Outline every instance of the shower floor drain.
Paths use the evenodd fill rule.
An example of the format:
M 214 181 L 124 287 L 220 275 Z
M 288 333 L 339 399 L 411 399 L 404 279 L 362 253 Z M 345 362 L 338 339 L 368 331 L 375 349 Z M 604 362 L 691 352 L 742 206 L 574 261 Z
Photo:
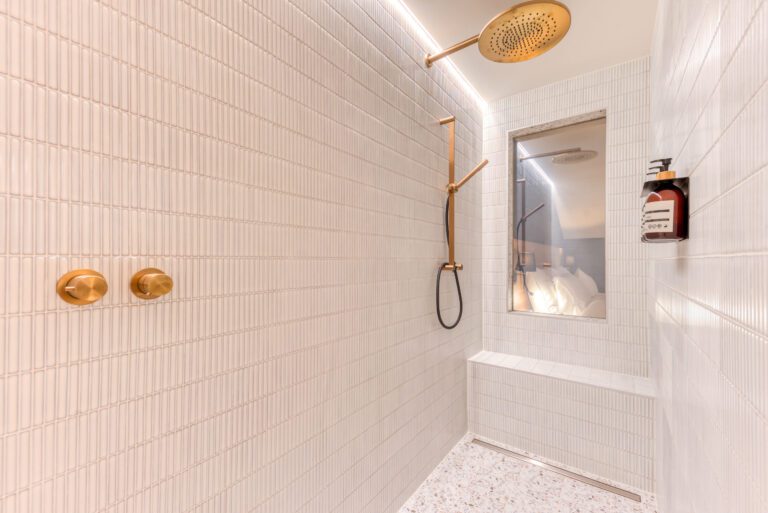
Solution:
M 559 474 L 575 480 L 641 503 L 641 496 L 637 494 L 579 474 L 535 459 L 519 453 L 505 449 L 478 439 L 473 439 L 472 443 L 514 458 L 539 467 Z

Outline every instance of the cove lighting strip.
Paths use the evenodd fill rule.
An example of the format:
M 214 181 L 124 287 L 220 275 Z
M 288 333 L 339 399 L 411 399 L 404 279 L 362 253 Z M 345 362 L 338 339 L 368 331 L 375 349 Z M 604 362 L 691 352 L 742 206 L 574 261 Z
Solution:
M 422 24 L 406 4 L 401 0 L 388 0 L 391 5 L 407 20 L 410 26 L 417 34 L 428 51 L 434 53 L 438 52 L 442 49 L 437 42 Z M 454 76 L 457 81 L 463 86 L 465 90 L 476 102 L 484 112 L 488 107 L 487 103 L 465 76 L 453 62 L 447 57 L 440 60 Z
M 536 160 L 532 159 L 530 162 L 539 175 L 547 182 L 550 187 L 554 190 L 556 189 L 555 185 L 549 177 L 545 171 Z M 517 147 L 523 157 L 527 157 L 531 155 L 530 154 L 521 143 L 517 142 Z

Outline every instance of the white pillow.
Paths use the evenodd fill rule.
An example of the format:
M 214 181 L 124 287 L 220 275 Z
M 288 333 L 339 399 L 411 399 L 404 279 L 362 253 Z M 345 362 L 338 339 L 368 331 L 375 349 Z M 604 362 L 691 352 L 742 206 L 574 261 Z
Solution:
M 591 276 L 584 272 L 580 268 L 576 271 L 575 275 L 585 287 L 591 296 L 595 296 L 598 292 L 598 288 L 595 281 Z
M 539 269 L 534 272 L 526 272 L 526 282 L 530 293 L 529 297 L 533 311 L 539 313 L 559 313 L 559 308 L 556 298 L 555 287 L 549 274 L 545 269 Z
M 554 278 L 556 292 L 556 296 L 560 313 L 572 315 L 580 315 L 589 303 L 592 296 L 578 278 L 569 273 L 566 275 L 559 275 Z
M 580 315 L 584 317 L 602 318 L 603 320 L 606 316 L 606 307 L 605 298 L 603 294 L 598 294 L 587 306 L 581 313 Z

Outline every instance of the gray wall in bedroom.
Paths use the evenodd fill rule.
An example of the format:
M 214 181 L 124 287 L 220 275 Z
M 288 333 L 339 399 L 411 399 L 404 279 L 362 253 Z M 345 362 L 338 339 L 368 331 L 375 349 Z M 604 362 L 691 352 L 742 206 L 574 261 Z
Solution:
M 564 250 L 564 255 L 571 255 L 575 257 L 575 268 L 581 268 L 583 272 L 590 275 L 595 281 L 600 292 L 605 292 L 605 276 L 606 272 L 605 261 L 605 238 L 591 238 L 587 239 L 564 239 L 560 243 Z
M 521 217 L 543 203 L 545 207 L 530 216 L 520 230 L 521 237 L 527 241 L 546 245 L 557 246 L 562 235 L 556 209 L 554 207 L 554 201 L 551 188 L 548 183 L 544 181 L 540 174 L 532 170 L 530 164 L 518 164 L 516 171 L 516 179 L 525 178 L 525 183 L 515 183 L 515 212 L 514 225 L 516 226 Z M 522 203 L 523 189 L 525 190 L 525 204 Z
M 517 177 L 525 176 L 525 184 L 516 184 L 515 195 L 515 210 L 514 227 L 523 214 L 530 212 L 543 202 L 546 206 L 531 216 L 525 223 L 524 232 L 521 227 L 521 237 L 527 241 L 555 247 L 562 247 L 564 251 L 564 256 L 571 255 L 575 257 L 576 266 L 594 278 L 600 292 L 605 292 L 605 281 L 606 267 L 604 238 L 574 239 L 567 239 L 563 238 L 561 227 L 551 188 L 536 172 L 531 170 L 530 166 L 526 165 L 523 173 L 520 164 L 516 170 Z M 525 187 L 525 205 L 520 201 L 523 187 Z M 539 266 L 546 262 L 536 261 Z

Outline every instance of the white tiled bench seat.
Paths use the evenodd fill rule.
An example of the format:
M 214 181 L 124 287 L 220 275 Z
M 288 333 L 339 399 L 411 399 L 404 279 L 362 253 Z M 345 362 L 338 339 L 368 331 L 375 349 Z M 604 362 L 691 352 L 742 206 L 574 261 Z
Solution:
M 651 379 L 555 362 L 486 351 L 482 351 L 469 360 L 469 430 L 482 439 L 538 456 L 547 461 L 636 490 L 653 492 L 653 411 L 654 391 Z

